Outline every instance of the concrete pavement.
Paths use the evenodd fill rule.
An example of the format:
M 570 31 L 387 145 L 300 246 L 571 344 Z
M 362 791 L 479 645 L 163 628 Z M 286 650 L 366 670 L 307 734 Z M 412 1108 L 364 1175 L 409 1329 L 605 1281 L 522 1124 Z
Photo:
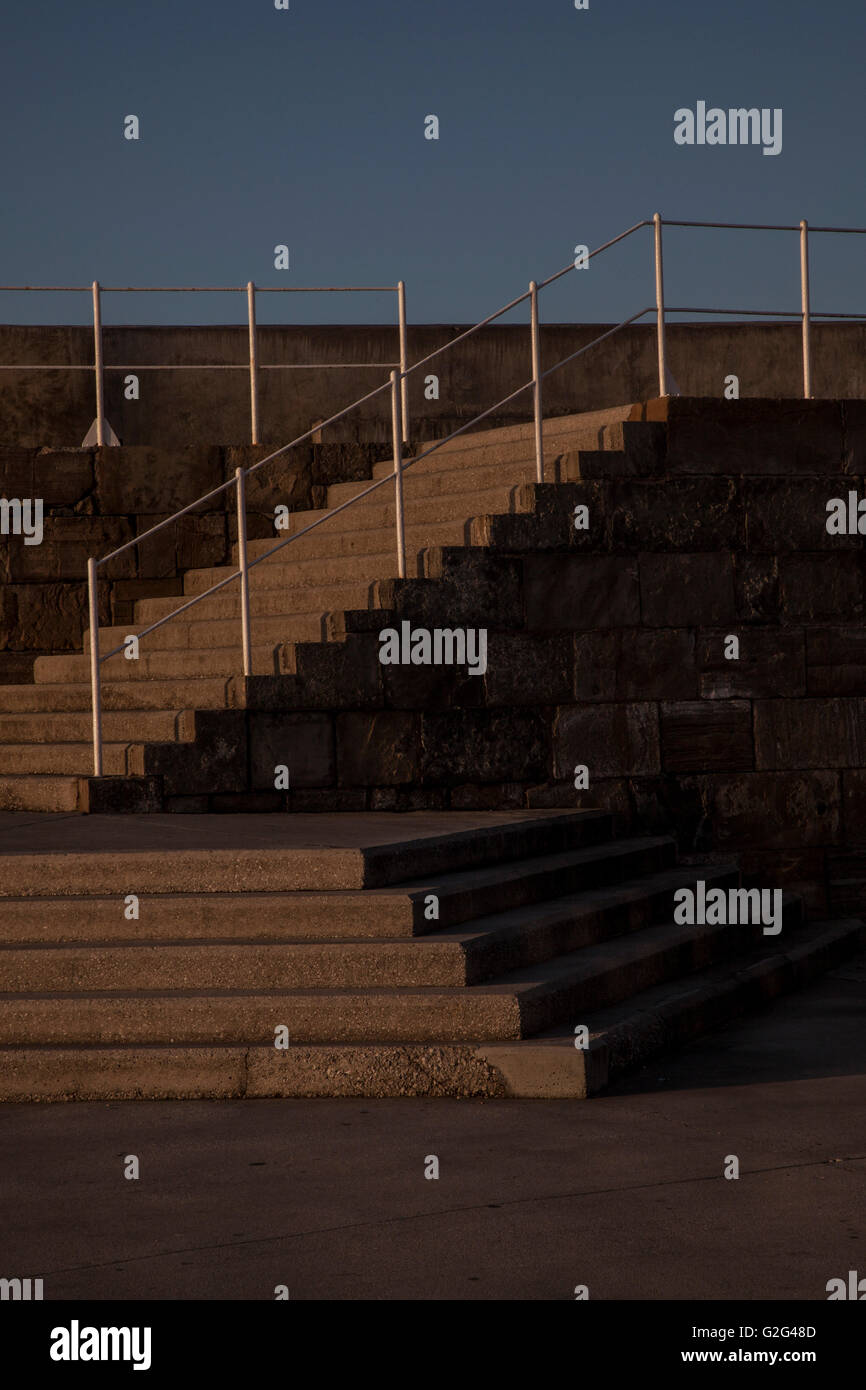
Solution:
M 591 1299 L 737 1299 L 826 1300 L 826 1281 L 866 1267 L 866 957 L 860 957 L 768 1011 L 709 1035 L 676 1057 L 658 1060 L 607 1095 L 588 1101 L 279 1100 L 7 1106 L 0 1108 L 0 1274 L 45 1279 L 45 1299 L 272 1299 L 276 1284 L 288 1284 L 291 1299 L 571 1300 L 577 1284 L 588 1284 Z M 123 1178 L 125 1157 L 139 1157 L 140 1179 Z M 739 1180 L 722 1177 L 729 1154 L 739 1157 Z M 439 1180 L 423 1176 L 433 1154 L 439 1159 Z

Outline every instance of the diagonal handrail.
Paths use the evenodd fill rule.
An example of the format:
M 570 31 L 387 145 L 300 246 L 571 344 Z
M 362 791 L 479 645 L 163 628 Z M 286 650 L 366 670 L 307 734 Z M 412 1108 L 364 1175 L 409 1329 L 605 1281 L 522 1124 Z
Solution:
M 801 312 L 774 310 L 727 310 L 671 308 L 664 303 L 661 215 L 642 220 L 586 254 L 584 263 L 649 225 L 654 228 L 655 304 L 636 312 L 542 372 L 541 368 L 538 293 L 578 267 L 576 260 L 540 282 L 531 281 L 528 290 L 409 366 L 391 372 L 389 380 L 247 468 L 237 467 L 235 476 L 103 557 L 88 559 L 88 595 L 94 763 L 94 776 L 102 777 L 101 664 L 127 648 L 128 641 L 100 655 L 97 592 L 98 568 L 151 537 L 207 501 L 236 487 L 239 565 L 236 570 L 135 635 L 138 641 L 229 585 L 240 579 L 243 675 L 252 674 L 249 570 L 389 483 L 395 486 L 398 575 L 405 578 L 405 533 L 403 513 L 402 478 L 405 471 L 478 424 L 528 390 L 532 390 L 537 482 L 544 482 L 541 385 L 546 378 L 649 313 L 656 312 L 659 394 L 666 396 L 668 381 L 665 352 L 665 313 L 677 312 L 738 314 L 764 317 L 801 318 L 803 329 L 804 396 L 811 396 L 811 358 L 809 332 L 811 318 L 863 319 L 864 315 L 815 313 L 809 304 L 808 225 L 750 224 L 668 221 L 667 225 L 694 228 L 706 227 L 800 232 Z M 276 544 L 254 560 L 248 561 L 245 500 L 246 478 L 389 389 L 391 394 L 394 470 Z M 532 375 L 529 381 L 404 463 L 402 450 L 410 376 L 528 299 L 531 306 Z M 814 227 L 812 231 L 866 234 L 866 228 Z

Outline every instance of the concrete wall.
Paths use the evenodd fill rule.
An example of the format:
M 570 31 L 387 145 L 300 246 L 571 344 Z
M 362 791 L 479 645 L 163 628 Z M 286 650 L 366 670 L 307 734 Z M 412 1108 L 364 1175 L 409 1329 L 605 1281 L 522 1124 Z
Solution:
M 322 369 L 327 362 L 392 362 L 398 353 L 395 327 L 375 326 L 262 327 L 259 332 L 259 363 L 320 363 L 316 370 L 262 371 L 260 390 L 263 441 L 281 445 L 372 389 L 386 377 L 389 367 Z M 140 400 L 124 400 L 124 372 L 112 370 L 106 374 L 106 415 L 124 445 L 246 444 L 250 440 L 249 380 L 246 371 L 139 371 Z M 802 394 L 801 338 L 798 324 L 671 324 L 668 329 L 669 367 L 683 395 L 720 397 L 728 374 L 739 376 L 741 397 L 796 397 Z M 430 366 L 440 377 L 440 400 L 426 401 L 422 371 L 411 381 L 412 438 L 439 437 L 523 384 L 530 373 L 528 329 L 520 324 L 487 327 Z M 0 445 L 78 447 L 96 415 L 92 372 L 4 370 L 0 370 Z M 658 395 L 655 329 L 649 324 L 627 328 L 545 381 L 545 412 L 552 415 L 599 408 Z M 245 363 L 248 352 L 245 327 L 141 327 L 104 330 L 106 364 Z M 813 327 L 814 396 L 833 398 L 866 398 L 866 325 L 838 324 Z M 92 364 L 93 334 L 86 327 L 26 327 L 0 326 L 0 367 L 21 363 Z M 384 440 L 390 427 L 387 393 L 327 432 L 329 441 Z M 545 368 L 592 341 L 610 325 L 544 326 L 542 341 Z M 409 358 L 412 363 L 463 331 L 462 325 L 415 325 L 409 331 Z M 528 394 L 491 419 L 495 424 L 527 418 Z

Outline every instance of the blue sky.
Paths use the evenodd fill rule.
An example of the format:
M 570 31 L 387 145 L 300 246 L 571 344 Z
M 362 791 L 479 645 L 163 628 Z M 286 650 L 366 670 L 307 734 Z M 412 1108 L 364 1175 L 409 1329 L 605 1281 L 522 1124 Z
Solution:
M 0 283 L 143 284 L 384 284 L 406 279 L 410 321 L 456 323 L 476 320 L 570 260 L 577 242 L 596 245 L 656 210 L 674 219 L 866 224 L 864 169 L 866 12 L 861 0 L 700 0 L 592 0 L 586 12 L 566 0 L 296 0 L 283 12 L 269 0 L 164 0 L 35 4 L 30 0 L 4 0 L 0 28 L 4 211 L 0 230 Z M 793 234 L 670 231 L 665 238 L 668 301 L 734 307 L 798 308 L 798 247 Z M 542 312 L 548 322 L 620 320 L 653 300 L 651 238 L 646 230 L 550 292 Z M 783 150 L 776 158 L 754 147 L 677 147 L 673 112 L 700 100 L 712 105 L 783 108 Z M 866 237 L 813 238 L 813 302 L 817 308 L 866 312 Z M 232 322 L 243 317 L 242 297 L 106 297 L 106 322 Z M 388 296 L 267 296 L 260 319 L 293 322 L 391 322 L 394 304 Z M 86 297 L 0 294 L 0 322 L 85 322 L 90 309 Z M 140 141 L 123 139 L 123 118 L 132 113 L 141 119 Z M 274 270 L 273 246 L 290 246 L 291 270 Z M 424 140 L 424 117 L 440 117 L 440 140 Z

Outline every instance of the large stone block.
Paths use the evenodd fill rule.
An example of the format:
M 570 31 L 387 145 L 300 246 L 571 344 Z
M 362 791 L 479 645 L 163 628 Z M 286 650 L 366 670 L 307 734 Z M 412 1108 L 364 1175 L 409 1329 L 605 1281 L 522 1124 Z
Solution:
M 173 522 L 169 516 L 150 515 L 136 518 L 136 533 L 142 535 L 163 521 L 170 523 L 142 542 L 133 551 L 139 577 L 143 579 L 165 579 L 177 574 L 180 570 L 224 565 L 229 562 L 226 521 L 223 515 L 211 513 L 191 513 Z
M 275 791 L 275 767 L 286 766 L 289 771 L 289 788 L 327 786 L 333 784 L 335 773 L 334 735 L 331 717 L 325 714 L 298 714 L 253 710 L 248 713 L 248 727 L 251 787 L 256 791 Z
M 484 677 L 468 675 L 466 666 L 414 666 L 400 664 L 381 667 L 381 680 L 385 704 L 388 708 L 422 710 L 475 707 L 484 703 L 485 695 Z
M 8 499 L 17 498 L 21 500 L 41 496 L 35 489 L 35 464 L 36 450 L 4 445 L 0 447 L 0 497 Z
M 657 705 L 648 703 L 620 703 L 565 707 L 558 710 L 554 728 L 554 777 L 573 781 L 575 765 L 588 766 L 591 792 L 596 780 L 658 773 L 660 761 Z
M 827 873 L 830 914 L 837 917 L 866 916 L 866 850 L 857 850 L 849 852 L 827 853 Z
M 10 635 L 8 646 L 13 649 L 54 653 L 80 649 L 83 631 L 87 623 L 87 584 L 43 583 L 15 586 L 10 592 L 15 595 L 16 611 L 16 624 Z M 102 622 L 108 622 L 108 590 L 104 585 L 100 597 L 100 617 Z
M 485 550 L 450 547 L 438 547 L 425 552 L 425 574 L 419 581 L 392 581 L 379 586 L 377 601 L 385 607 L 393 608 L 400 618 L 407 618 L 417 625 L 427 627 L 484 626 L 503 628 L 521 626 L 523 614 L 520 587 L 522 574 L 521 561 L 498 556 Z M 437 585 L 425 583 L 429 579 L 439 580 Z
M 663 771 L 671 773 L 691 773 L 715 771 L 739 772 L 754 767 L 751 720 L 751 704 L 747 701 L 727 700 L 723 701 L 700 701 L 662 704 L 660 708 L 661 755 Z
M 612 482 L 607 486 L 601 503 L 605 518 L 607 544 L 614 550 L 705 552 L 734 549 L 743 546 L 745 533 L 742 502 L 734 478 L 666 478 L 651 482 L 627 480 Z
M 765 888 L 778 888 L 801 896 L 808 915 L 820 918 L 830 911 L 825 882 L 827 852 L 823 848 L 803 850 L 765 850 L 758 848 L 745 847 L 737 853 L 744 881 Z
M 566 465 L 574 469 L 573 475 L 586 478 L 631 477 L 649 477 L 664 471 L 667 432 L 664 423 L 648 423 L 641 418 L 606 427 L 599 432 L 598 448 L 581 448 L 572 454 Z
M 668 428 L 666 466 L 670 473 L 765 474 L 791 475 L 843 471 L 843 417 L 840 402 L 829 400 L 790 400 L 747 398 L 733 401 L 671 396 L 667 403 Z
M 620 557 L 601 557 L 570 554 L 537 554 L 524 559 L 524 597 L 527 628 L 539 630 L 563 629 L 567 630 L 634 626 L 640 623 L 640 603 L 637 566 L 634 560 Z
M 247 509 L 251 512 L 266 513 L 272 518 L 276 505 L 287 505 L 292 511 L 309 508 L 314 505 L 311 492 L 312 447 L 308 441 L 274 458 L 245 479 L 245 496 Z M 223 466 L 225 480 L 233 478 L 238 467 L 248 469 L 274 453 L 269 446 L 235 446 L 226 448 Z M 232 510 L 235 506 L 235 492 L 233 488 L 229 494 Z
M 866 769 L 847 769 L 842 772 L 844 843 L 851 845 L 866 845 Z
M 462 552 L 463 563 L 451 561 L 436 585 L 430 585 L 427 577 L 419 579 L 388 579 L 374 582 L 371 586 L 371 602 L 374 607 L 388 610 L 391 617 L 387 625 L 407 619 L 415 625 L 429 628 L 463 626 L 518 627 L 523 626 L 523 611 L 520 587 L 520 564 L 518 560 L 505 559 L 480 550 Z
M 850 620 L 862 615 L 864 594 L 863 571 L 863 551 L 856 553 L 825 554 L 821 553 L 782 556 L 779 560 L 780 590 L 780 614 L 784 621 L 797 622 Z
M 736 619 L 743 622 L 756 623 L 778 620 L 780 601 L 779 558 L 768 554 L 734 554 L 734 586 Z
M 695 554 L 640 554 L 640 586 L 642 618 L 645 625 L 664 627 L 695 627 L 734 619 L 735 608 L 732 558 L 730 553 L 708 553 Z
M 245 717 L 242 712 L 210 711 L 197 711 L 195 715 L 195 742 L 135 745 L 128 753 L 129 774 L 138 777 L 161 777 L 165 796 L 200 795 L 241 792 L 247 789 L 247 731 Z
M 862 549 L 862 538 L 857 535 L 830 535 L 826 529 L 828 501 L 837 497 L 847 501 L 849 491 L 856 490 L 858 479 L 833 474 L 806 478 L 748 478 L 741 481 L 746 523 L 746 543 L 749 551 L 771 553 L 853 550 Z
M 342 482 L 371 479 L 374 464 L 392 459 L 392 446 L 388 443 L 346 441 L 314 443 L 311 448 L 311 476 L 313 485 L 325 486 Z
M 420 781 L 421 766 L 420 716 L 411 712 L 386 710 L 369 713 L 346 713 L 336 716 L 336 751 L 338 784 L 342 787 L 399 785 Z
M 213 567 L 229 563 L 230 559 L 227 541 L 226 518 L 218 514 L 200 514 L 194 513 L 181 518 L 176 525 L 176 568 L 180 570 Z
M 547 775 L 550 763 L 549 744 L 549 720 L 537 711 L 520 709 L 460 710 L 425 713 L 421 716 L 421 772 L 425 782 L 448 784 L 535 781 Z
M 799 849 L 841 844 L 841 791 L 839 775 L 833 771 L 806 772 L 753 772 L 641 779 L 634 786 L 636 807 L 641 823 L 654 833 L 676 833 L 682 852 L 737 852 L 742 848 Z
M 578 702 L 591 701 L 690 699 L 697 695 L 694 633 L 685 629 L 657 629 L 625 628 L 575 634 L 575 694 Z
M 42 497 L 46 507 L 74 507 L 85 502 L 95 485 L 94 455 L 92 450 L 64 449 L 42 449 L 35 456 L 33 464 L 33 496 Z
M 0 650 L 6 649 L 11 643 L 13 631 L 17 625 L 18 613 L 16 593 L 9 585 L 3 585 L 0 589 Z
M 866 690 L 866 632 L 861 625 L 810 629 L 806 631 L 806 674 L 808 695 L 857 695 Z
M 548 635 L 490 632 L 487 641 L 487 671 L 485 677 L 469 677 L 476 685 L 485 685 L 488 704 L 508 706 L 550 705 L 568 702 L 572 697 L 574 685 L 574 642 L 570 634 L 555 633 Z
M 754 707 L 756 766 L 768 769 L 850 768 L 866 766 L 866 697 L 756 701 Z
M 805 694 L 805 635 L 803 629 L 763 628 L 738 627 L 735 623 L 730 630 L 703 631 L 698 634 L 697 658 L 700 675 L 700 694 L 704 699 L 725 700 L 737 697 L 772 696 L 800 696 Z M 736 636 L 739 643 L 739 658 L 727 659 L 725 654 L 730 636 Z
M 294 657 L 294 671 L 300 679 L 303 703 L 309 709 L 368 708 L 383 704 L 382 668 L 378 660 L 378 642 L 372 634 L 348 637 L 345 642 L 323 643 L 304 643 L 284 648 L 284 652 Z
M 8 581 L 44 582 L 86 580 L 88 558 L 102 557 L 131 538 L 132 533 L 126 519 L 91 516 L 66 516 L 48 515 L 44 517 L 42 542 L 36 545 L 27 545 L 23 536 L 0 537 L 0 574 L 4 573 Z M 128 551 L 111 563 L 110 575 L 130 577 L 135 573 L 133 554 Z
M 472 545 L 488 546 L 501 551 L 520 553 L 553 550 L 593 551 L 607 548 L 607 512 L 603 484 L 582 482 L 557 486 L 526 484 L 513 490 L 514 503 L 508 514 L 475 517 L 470 524 L 469 540 Z M 588 508 L 588 524 L 586 528 L 574 529 L 575 508 L 578 504 Z
M 843 420 L 843 449 L 842 472 L 855 475 L 866 475 L 866 401 L 859 399 L 847 399 L 840 402 Z
M 95 471 L 100 510 L 105 515 L 170 515 L 223 483 L 223 452 L 219 447 L 199 446 L 184 448 L 151 448 L 144 446 L 104 448 L 95 450 Z M 205 505 L 208 510 L 226 510 L 225 495 L 219 495 Z

